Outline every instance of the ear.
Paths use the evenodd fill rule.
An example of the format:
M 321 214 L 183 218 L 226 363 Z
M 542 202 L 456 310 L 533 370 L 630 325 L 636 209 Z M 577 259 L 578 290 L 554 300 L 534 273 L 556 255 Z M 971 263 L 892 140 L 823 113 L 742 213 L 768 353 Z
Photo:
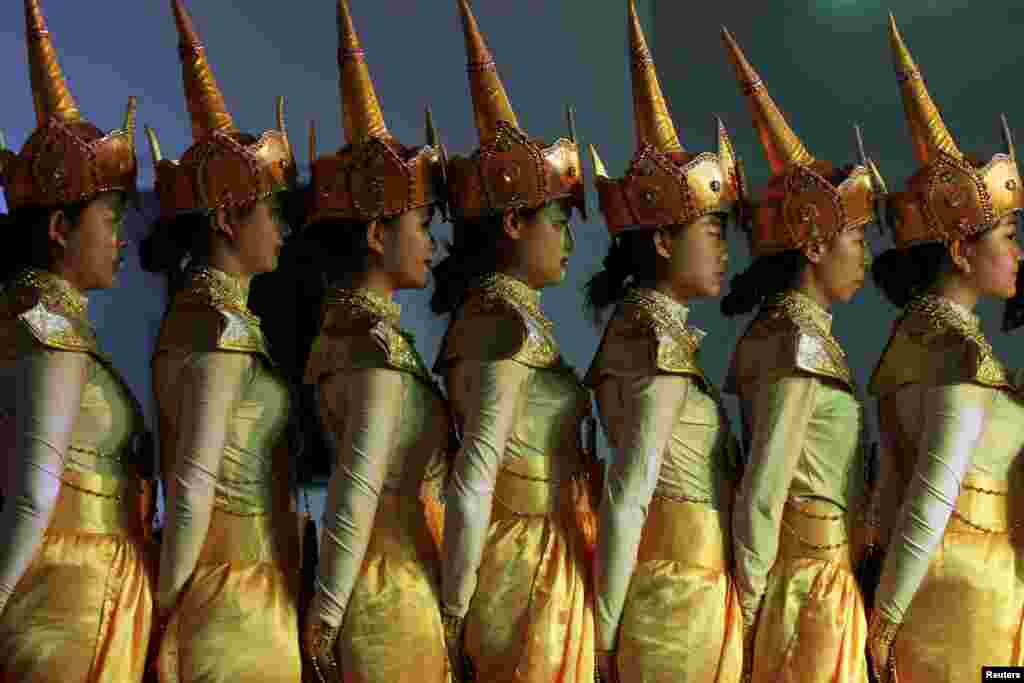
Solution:
M 663 228 L 659 228 L 654 231 L 652 237 L 657 255 L 670 261 L 672 254 L 672 240 L 667 230 Z
M 965 274 L 970 274 L 971 270 L 971 266 L 968 259 L 971 253 L 971 247 L 962 240 L 956 240 L 950 243 L 949 248 L 951 259 L 955 266 Z
M 222 207 L 215 210 L 211 217 L 211 224 L 214 232 L 220 232 L 229 239 L 235 239 L 234 231 L 228 213 L 227 209 Z
M 48 237 L 50 241 L 57 244 L 62 248 L 66 248 L 68 243 L 69 229 L 69 222 L 65 213 L 61 210 L 57 210 L 50 214 L 48 222 Z
M 372 220 L 366 226 L 366 237 L 369 250 L 373 253 L 379 256 L 383 256 L 385 252 L 385 230 L 382 221 L 376 220 Z
M 814 264 L 820 264 L 828 250 L 826 245 L 820 240 L 813 240 L 806 246 L 802 250 L 808 261 Z
M 523 235 L 524 222 L 521 215 L 514 209 L 506 209 L 502 216 L 502 224 L 504 233 L 511 239 L 516 240 L 521 239 Z

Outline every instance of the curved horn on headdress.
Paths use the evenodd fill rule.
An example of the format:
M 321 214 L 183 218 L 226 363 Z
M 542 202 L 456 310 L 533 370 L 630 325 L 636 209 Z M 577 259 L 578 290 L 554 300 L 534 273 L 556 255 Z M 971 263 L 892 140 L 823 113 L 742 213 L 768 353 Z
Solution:
M 385 138 L 389 135 L 381 108 L 365 59 L 365 54 L 356 32 L 347 0 L 338 0 L 337 17 L 339 36 L 338 61 L 340 73 L 340 86 L 343 115 L 343 128 L 346 140 L 351 145 L 357 145 L 365 142 L 371 138 Z
M 884 230 L 886 222 L 886 212 L 883 204 L 887 194 L 887 189 L 880 173 L 874 163 L 867 155 L 862 133 L 860 126 L 855 123 L 853 125 L 860 164 L 868 171 L 873 197 L 875 220 L 880 230 Z
M 608 178 L 608 172 L 594 145 L 590 143 L 589 149 L 594 169 L 595 177 L 602 178 Z
M 317 144 L 316 129 L 316 121 L 311 119 L 309 123 L 308 144 L 308 150 L 309 162 L 311 169 L 316 159 Z
M 722 35 L 741 86 L 750 103 L 754 125 L 773 173 L 777 174 L 790 165 L 807 166 L 814 162 L 814 157 L 809 153 L 788 123 L 774 101 L 768 93 L 761 78 L 753 68 L 728 30 L 723 26 Z
M 276 127 L 278 131 L 287 136 L 287 131 L 285 117 L 285 96 L 277 96 L 275 109 Z
M 1005 112 L 1000 115 L 1001 120 L 1002 134 L 1006 148 L 1006 152 L 1012 161 L 1016 163 L 1015 147 L 1011 130 Z
M 654 62 L 648 47 L 636 9 L 635 0 L 628 0 L 629 41 L 630 51 L 631 74 L 635 126 L 638 149 L 648 144 L 663 152 L 679 152 L 683 151 L 657 76 Z
M 42 127 L 51 116 L 55 116 L 66 122 L 75 122 L 82 119 L 78 106 L 69 89 L 58 61 L 57 55 L 38 0 L 25 0 L 26 32 L 26 40 L 31 84 L 38 126 Z
M 160 145 L 156 132 L 148 126 L 144 126 L 144 131 L 148 140 L 149 145 L 154 165 L 163 160 L 163 157 Z
M 721 118 L 716 116 L 717 142 L 717 154 L 720 165 L 727 175 L 736 174 L 734 178 L 729 176 L 728 180 L 735 180 L 736 184 L 739 185 L 739 179 L 737 167 L 737 159 L 736 154 L 726 127 Z
M 924 83 L 924 79 L 903 40 L 896 25 L 894 16 L 890 13 L 889 29 L 894 65 L 900 85 L 905 115 L 911 134 L 915 156 L 920 164 L 925 165 L 932 161 L 938 153 L 943 153 L 958 159 L 964 158 L 962 154 L 944 122 Z
M 474 117 L 479 140 L 484 143 L 494 136 L 499 121 L 503 120 L 517 128 L 519 124 L 499 75 L 492 55 L 480 31 L 468 0 L 457 0 L 464 33 L 470 89 L 474 108 Z
M 137 108 L 137 99 L 133 96 L 129 96 L 124 122 L 122 129 L 127 133 L 133 149 L 135 146 L 135 135 Z
M 448 178 L 447 168 L 448 164 L 447 152 L 441 140 L 433 118 L 432 111 L 429 105 L 425 107 L 425 128 L 427 145 L 437 150 L 438 155 L 439 177 L 438 192 L 445 198 L 439 204 L 442 221 L 447 222 L 448 218 L 447 184 Z
M 228 133 L 236 132 L 234 122 L 226 107 L 223 96 L 206 56 L 204 48 L 194 28 L 192 20 L 182 0 L 171 0 L 179 37 L 179 55 L 181 62 L 184 91 L 192 122 L 193 141 L 198 141 L 217 131 Z

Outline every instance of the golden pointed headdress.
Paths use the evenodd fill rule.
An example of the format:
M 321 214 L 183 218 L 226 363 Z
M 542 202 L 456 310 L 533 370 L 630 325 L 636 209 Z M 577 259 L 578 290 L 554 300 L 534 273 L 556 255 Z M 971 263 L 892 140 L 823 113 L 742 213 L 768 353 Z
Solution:
M 178 161 L 163 158 L 154 132 L 147 130 L 153 154 L 156 172 L 156 189 L 163 217 L 172 217 L 180 212 L 211 211 L 221 208 L 241 208 L 293 186 L 296 178 L 296 167 L 284 123 L 283 98 L 277 100 L 277 128 L 263 133 L 259 138 L 237 131 L 191 18 L 182 0 L 170 0 L 179 37 L 179 52 L 185 96 L 191 119 L 193 144 Z
M 757 193 L 757 197 L 749 200 L 750 242 L 755 256 L 802 248 L 814 242 L 827 242 L 841 232 L 880 221 L 876 211 L 877 201 L 885 192 L 885 185 L 873 162 L 865 158 L 857 165 L 844 169 L 834 169 L 829 162 L 815 159 L 800 140 L 768 92 L 763 81 L 750 63 L 729 31 L 723 27 L 722 37 L 742 90 L 750 105 L 754 126 L 771 169 L 772 177 L 767 187 Z
M 66 82 L 38 0 L 25 0 L 26 36 L 31 84 L 38 126 L 19 154 L 0 149 L 0 183 L 4 188 L 9 210 L 14 211 L 24 207 L 55 208 L 89 200 L 104 192 L 117 191 L 135 196 L 137 170 L 134 142 L 135 100 L 129 97 L 128 113 L 123 128 L 106 134 L 83 118 Z
M 530 137 L 521 129 L 497 70 L 494 60 L 476 21 L 468 0 L 457 0 L 466 44 L 468 77 L 480 147 L 471 157 L 452 157 L 448 182 L 452 212 L 459 219 L 473 219 L 514 208 L 533 209 L 555 200 L 569 199 L 586 220 L 585 192 L 582 167 L 570 108 L 570 139 L 560 138 L 550 145 Z
M 403 146 L 388 131 L 347 0 L 337 0 L 339 40 L 338 57 L 344 133 L 348 145 L 334 154 L 315 159 L 311 164 L 312 188 L 307 224 L 333 220 L 360 223 L 392 217 L 425 206 L 437 204 L 443 209 L 445 155 L 428 109 L 426 121 L 427 146 L 415 148 Z
M 951 242 L 984 232 L 1005 216 L 1024 209 L 1024 193 L 1008 127 L 1004 117 L 1002 129 L 1007 148 L 1006 153 L 997 154 L 984 166 L 976 164 L 961 152 L 945 124 L 927 89 L 923 78 L 899 32 L 894 18 L 890 13 L 889 34 L 894 63 L 914 152 L 921 169 L 908 180 L 906 191 L 892 194 L 890 199 L 896 219 L 893 231 L 897 248 L 927 242 Z
M 590 146 L 601 210 L 610 234 L 615 235 L 624 230 L 688 224 L 704 215 L 716 213 L 731 214 L 743 192 L 741 173 L 730 139 L 723 123 L 717 120 L 718 153 L 690 154 L 683 149 L 667 106 L 636 10 L 635 0 L 627 0 L 632 91 L 637 148 L 626 177 L 611 180 L 594 146 Z

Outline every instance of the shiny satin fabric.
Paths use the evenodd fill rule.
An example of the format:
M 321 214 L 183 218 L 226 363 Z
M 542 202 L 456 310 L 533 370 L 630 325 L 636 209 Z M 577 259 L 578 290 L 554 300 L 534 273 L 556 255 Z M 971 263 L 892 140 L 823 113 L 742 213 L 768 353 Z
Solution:
M 751 668 L 753 683 L 830 681 L 866 683 L 868 679 L 865 651 L 867 638 L 867 626 L 862 599 L 852 571 L 854 559 L 848 531 L 849 521 L 845 513 L 827 501 L 799 500 L 791 498 L 787 501 L 783 514 L 777 559 L 769 575 L 758 621 Z
M 672 500 L 656 496 L 651 501 L 619 626 L 617 650 L 617 668 L 623 681 L 649 682 L 674 681 L 725 683 L 739 681 L 742 669 L 742 618 L 736 593 L 729 571 L 728 523 L 717 510 L 704 503 Z
M 387 682 L 402 683 L 420 683 L 449 680 L 447 656 L 438 603 L 439 569 L 438 548 L 423 510 L 424 501 L 396 492 L 385 491 L 380 497 L 371 537 L 358 578 L 350 595 L 336 645 L 336 653 L 343 683 Z
M 569 482 L 554 488 L 551 482 L 527 479 L 508 470 L 500 471 L 483 558 L 479 566 L 476 591 L 465 619 L 465 650 L 473 664 L 478 681 L 525 681 L 531 683 L 565 682 L 588 683 L 593 680 L 594 624 L 587 572 L 587 542 L 576 521 L 576 488 Z
M 56 681 L 85 681 L 106 683 L 142 680 L 153 615 L 152 574 L 154 568 L 152 548 L 146 534 L 153 510 L 151 491 L 135 477 L 116 478 L 69 470 L 64 473 L 61 488 L 43 543 L 0 616 L 0 682 L 49 683 Z
M 955 510 L 947 526 L 940 546 L 933 555 L 925 578 L 913 599 L 896 636 L 892 650 L 900 683 L 943 680 L 956 681 L 979 680 L 982 666 L 1024 666 L 1024 583 L 1021 578 L 1021 523 L 1024 519 L 1019 500 L 1008 490 L 1006 480 L 968 474 L 963 481 Z
M 194 571 L 169 621 L 159 648 L 158 665 L 160 683 L 235 683 L 242 682 L 295 683 L 300 677 L 297 601 L 299 586 L 299 519 L 285 505 L 279 505 L 275 511 L 245 515 L 233 513 L 219 507 L 213 508 L 209 529 Z

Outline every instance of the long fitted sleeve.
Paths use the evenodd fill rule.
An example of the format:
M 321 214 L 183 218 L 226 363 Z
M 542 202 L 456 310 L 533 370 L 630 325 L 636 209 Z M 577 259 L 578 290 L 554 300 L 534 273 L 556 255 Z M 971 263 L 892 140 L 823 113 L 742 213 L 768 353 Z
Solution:
M 957 384 L 922 389 L 922 430 L 916 468 L 910 483 L 898 526 L 894 530 L 885 562 L 876 601 L 883 615 L 893 623 L 901 623 L 906 611 L 926 574 L 933 554 L 941 540 L 958 496 L 961 482 L 970 463 L 971 454 L 982 435 L 994 393 L 991 388 L 972 384 Z
M 617 415 L 606 414 L 605 422 L 616 454 L 607 468 L 604 491 L 599 511 L 599 527 L 595 568 L 597 636 L 599 649 L 614 649 L 626 597 L 636 562 L 638 548 L 649 505 L 656 487 L 665 450 L 685 403 L 692 379 L 672 374 L 634 378 L 611 378 L 599 387 L 597 394 L 602 410 L 616 411 Z
M 162 546 L 157 602 L 160 609 L 167 610 L 173 606 L 182 588 L 194 570 L 209 528 L 219 470 L 230 421 L 244 387 L 250 377 L 254 358 L 248 354 L 225 352 L 196 353 L 179 378 L 180 388 L 172 477 L 169 482 L 167 501 L 167 518 Z
M 766 587 L 767 577 L 775 561 L 778 550 L 782 514 L 792 479 L 803 450 L 808 424 L 813 412 L 818 379 L 805 376 L 792 376 L 759 386 L 750 406 L 751 434 L 751 448 L 736 504 L 733 526 L 736 574 L 742 612 L 746 623 L 752 623 Z
M 467 403 L 461 407 L 464 414 L 463 443 L 456 457 L 451 476 L 446 504 L 442 583 L 442 601 L 445 612 L 461 617 L 465 616 L 476 588 L 477 574 L 485 544 L 496 482 L 507 440 L 515 424 L 521 396 L 532 370 L 514 359 L 494 362 L 463 361 L 452 371 L 463 384 L 459 393 Z
M 330 375 L 318 388 L 321 418 L 335 455 L 335 469 L 331 478 L 324 517 L 316 588 L 318 597 L 311 618 L 320 620 L 333 627 L 340 626 L 369 543 L 380 496 L 400 431 L 402 415 L 403 373 L 388 369 L 368 369 Z
M 62 476 L 75 423 L 78 416 L 91 360 L 87 354 L 39 349 L 19 358 L 16 374 L 17 437 L 9 490 L 4 492 L 6 499 L 0 519 L 0 612 L 33 560 L 48 526 L 50 516 L 59 496 Z

